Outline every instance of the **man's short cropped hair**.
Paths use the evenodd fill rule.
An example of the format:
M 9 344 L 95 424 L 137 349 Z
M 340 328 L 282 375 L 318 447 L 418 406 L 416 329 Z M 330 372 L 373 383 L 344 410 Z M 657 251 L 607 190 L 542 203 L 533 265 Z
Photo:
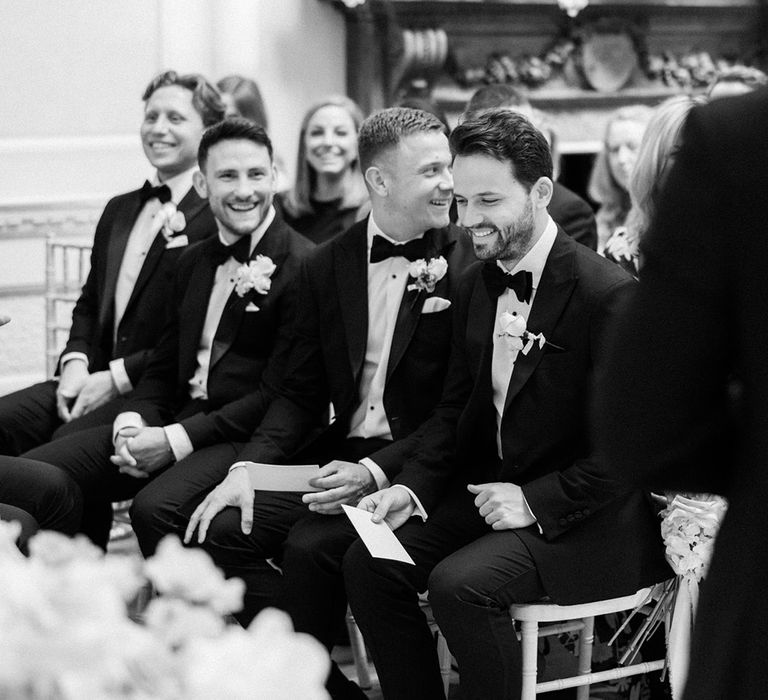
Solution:
M 225 107 L 217 90 L 201 74 L 190 74 L 180 75 L 174 71 L 167 71 L 156 76 L 145 89 L 142 99 L 145 103 L 157 89 L 176 85 L 192 91 L 192 104 L 201 117 L 204 126 L 209 127 L 221 121 L 225 115 Z
M 436 116 L 421 110 L 399 107 L 395 107 L 376 112 L 364 120 L 361 126 L 358 137 L 358 147 L 361 172 L 365 172 L 381 154 L 397 146 L 404 137 L 419 133 L 444 133 L 445 126 Z
M 270 139 L 263 127 L 243 117 L 230 117 L 206 129 L 201 139 L 198 151 L 198 163 L 201 171 L 205 170 L 209 151 L 215 144 L 227 140 L 247 140 L 266 148 L 271 161 L 273 156 L 273 147 Z
M 550 149 L 545 137 L 528 119 L 519 113 L 503 109 L 493 109 L 484 111 L 458 125 L 451 134 L 449 142 L 453 156 L 485 155 L 502 162 L 511 162 L 513 176 L 529 190 L 540 177 L 552 178 L 553 167 Z
M 464 118 L 470 118 L 482 111 L 501 107 L 513 108 L 530 109 L 531 105 L 526 93 L 508 84 L 496 83 L 480 87 L 474 92 L 466 106 L 464 113 Z

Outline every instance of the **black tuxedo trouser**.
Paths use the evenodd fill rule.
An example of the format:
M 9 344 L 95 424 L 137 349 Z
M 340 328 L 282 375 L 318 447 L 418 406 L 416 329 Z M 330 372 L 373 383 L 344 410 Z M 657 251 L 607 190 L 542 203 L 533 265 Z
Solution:
M 243 611 L 236 616 L 246 626 L 260 610 L 270 605 L 279 605 L 284 579 L 276 569 L 265 561 L 270 559 L 281 565 L 285 543 L 295 524 L 310 512 L 301 500 L 301 494 L 257 491 L 254 496 L 253 525 L 251 533 L 246 535 L 241 531 L 241 516 L 238 508 L 226 508 L 212 520 L 206 539 L 201 546 L 227 575 L 240 577 L 247 583 Z M 194 508 L 223 477 L 237 456 L 222 450 L 217 457 L 223 467 L 223 473 L 180 507 L 182 491 L 192 492 L 193 487 L 182 485 L 171 496 L 167 490 L 151 489 L 165 505 L 159 506 L 156 502 L 151 511 L 176 511 L 165 520 L 178 532 L 182 532 Z M 378 439 L 348 439 L 336 444 L 333 448 L 323 446 L 323 454 L 309 451 L 298 455 L 290 461 L 298 464 L 315 463 L 323 465 L 334 459 L 356 462 L 390 442 Z M 147 547 L 159 539 L 160 532 L 156 528 L 147 541 Z M 138 498 L 139 506 L 134 505 L 134 513 L 147 500 L 143 494 Z M 329 602 L 321 599 L 322 606 Z M 337 578 L 339 587 L 342 579 Z
M 0 455 L 9 455 L 18 456 L 53 439 L 96 426 L 111 424 L 117 414 L 121 411 L 124 399 L 120 397 L 67 424 L 63 424 L 57 413 L 56 397 L 57 381 L 48 380 L 0 397 Z
M 384 697 L 388 700 L 406 700 L 417 697 L 428 700 L 444 698 L 434 640 L 419 608 L 418 593 L 428 590 L 434 615 L 459 666 L 462 698 L 485 700 L 518 698 L 521 691 L 521 653 L 508 608 L 510 604 L 538 600 L 546 594 L 529 551 L 514 530 L 493 531 L 478 514 L 471 494 L 457 487 L 425 522 L 413 518 L 395 532 L 416 565 L 372 558 L 360 540 L 349 548 L 343 563 L 344 578 L 351 608 L 375 663 Z
M 76 483 L 63 472 L 50 464 L 19 457 L 0 456 L 0 502 L 24 511 L 33 519 L 40 528 L 54 530 L 73 536 L 80 526 L 83 506 L 82 494 Z M 0 513 L 0 518 L 7 519 L 4 515 Z
M 28 554 L 28 540 L 39 531 L 39 525 L 35 519 L 26 511 L 16 507 L 2 503 L 0 503 L 0 520 L 17 522 L 21 527 L 19 535 L 16 541 L 17 546 L 24 554 Z

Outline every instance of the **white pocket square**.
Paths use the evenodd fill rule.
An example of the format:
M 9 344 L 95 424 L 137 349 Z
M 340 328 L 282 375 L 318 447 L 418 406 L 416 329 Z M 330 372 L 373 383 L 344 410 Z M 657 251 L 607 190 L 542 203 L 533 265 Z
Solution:
M 245 312 L 256 312 L 260 311 L 260 309 L 255 303 L 251 302 L 245 307 Z
M 449 308 L 452 304 L 449 300 L 439 297 L 431 297 L 425 300 L 422 310 L 422 314 L 439 312 Z
M 187 246 L 189 243 L 188 236 L 185 234 L 181 234 L 183 235 L 176 236 L 169 239 L 165 247 L 166 249 L 170 249 Z

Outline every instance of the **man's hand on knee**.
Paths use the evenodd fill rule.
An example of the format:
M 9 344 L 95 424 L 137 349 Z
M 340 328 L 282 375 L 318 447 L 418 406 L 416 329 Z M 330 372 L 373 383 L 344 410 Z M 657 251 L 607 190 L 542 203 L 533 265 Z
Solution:
M 239 467 L 232 470 L 228 475 L 196 508 L 191 517 L 184 536 L 184 542 L 189 545 L 196 529 L 198 530 L 197 543 L 202 543 L 205 539 L 212 519 L 226 507 L 231 506 L 241 508 L 241 529 L 244 534 L 250 534 L 253 522 L 253 510 L 254 492 L 247 469 L 243 467 Z

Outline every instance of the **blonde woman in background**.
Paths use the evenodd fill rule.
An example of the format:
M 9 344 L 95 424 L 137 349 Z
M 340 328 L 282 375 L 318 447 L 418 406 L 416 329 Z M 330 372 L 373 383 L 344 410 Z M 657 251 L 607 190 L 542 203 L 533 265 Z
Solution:
M 621 265 L 637 278 L 640 265 L 638 245 L 655 213 L 659 195 L 678 146 L 679 135 L 690 110 L 696 105 L 704 103 L 706 98 L 683 95 L 670 98 L 655 108 L 643 134 L 629 182 L 629 189 L 632 205 L 624 226 L 619 227 L 605 244 L 604 256 Z
M 588 194 L 600 207 L 596 215 L 598 238 L 597 251 L 601 253 L 608 239 L 618 227 L 624 225 L 626 217 L 630 209 L 629 180 L 643 133 L 653 111 L 650 107 L 642 105 L 631 105 L 617 109 L 610 117 L 607 125 L 602 149 L 597 155 L 588 186 Z
M 327 98 L 311 107 L 304 116 L 300 130 L 295 185 L 282 199 L 285 219 L 294 228 L 315 243 L 322 243 L 336 236 L 365 215 L 369 207 L 368 195 L 360 169 L 357 146 L 357 134 L 364 116 L 357 104 L 347 97 L 337 96 Z

